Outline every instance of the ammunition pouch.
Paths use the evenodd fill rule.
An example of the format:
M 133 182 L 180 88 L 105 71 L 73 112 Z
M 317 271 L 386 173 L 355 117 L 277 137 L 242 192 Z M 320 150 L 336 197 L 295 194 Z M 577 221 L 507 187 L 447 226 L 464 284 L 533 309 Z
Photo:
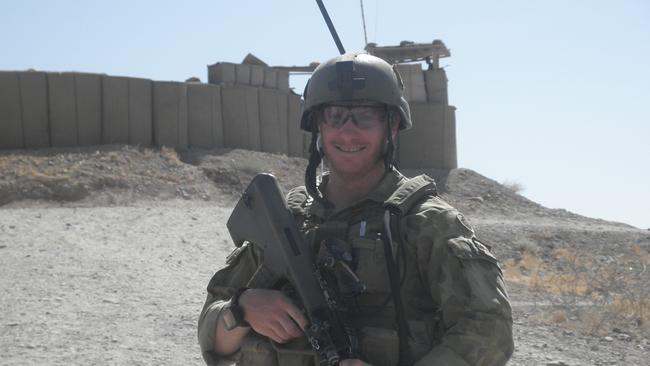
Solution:
M 236 360 L 237 365 L 254 366 L 314 366 L 318 365 L 316 353 L 313 351 L 305 338 L 299 338 L 285 344 L 278 344 L 256 334 L 252 334 L 245 337 Z
M 398 365 L 399 349 L 399 339 L 397 330 L 375 327 L 362 327 L 360 334 L 360 346 L 361 358 L 366 362 L 376 366 L 394 366 Z M 431 341 L 426 331 L 424 322 L 418 321 L 413 321 L 408 323 L 412 334 L 409 340 L 409 347 L 411 352 L 415 359 L 419 359 L 431 350 Z

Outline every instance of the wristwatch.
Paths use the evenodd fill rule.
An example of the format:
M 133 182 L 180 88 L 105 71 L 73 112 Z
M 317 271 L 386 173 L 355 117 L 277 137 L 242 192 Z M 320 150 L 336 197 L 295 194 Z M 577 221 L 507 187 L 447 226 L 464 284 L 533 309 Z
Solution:
M 251 325 L 245 321 L 243 308 L 239 304 L 239 298 L 242 293 L 249 288 L 244 287 L 238 289 L 230 300 L 230 304 L 223 310 L 222 316 L 227 330 L 232 330 L 238 327 L 248 327 Z

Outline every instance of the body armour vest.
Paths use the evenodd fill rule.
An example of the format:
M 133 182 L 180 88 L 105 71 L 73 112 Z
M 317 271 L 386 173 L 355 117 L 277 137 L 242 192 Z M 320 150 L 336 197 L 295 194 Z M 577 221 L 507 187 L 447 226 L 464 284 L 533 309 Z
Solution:
M 417 203 L 428 197 L 437 195 L 434 181 L 425 174 L 411 179 L 402 177 L 393 193 L 384 202 L 366 201 L 326 218 L 311 214 L 313 200 L 304 187 L 297 187 L 287 194 L 287 203 L 313 252 L 318 254 L 316 260 L 325 256 L 336 255 L 345 259 L 353 275 L 348 275 L 342 271 L 336 275 L 340 291 L 344 296 L 352 325 L 358 332 L 360 353 L 363 359 L 374 365 L 397 365 L 398 345 L 396 314 L 387 267 L 387 255 L 392 255 L 400 276 L 407 270 L 399 259 L 400 246 L 404 239 L 400 234 L 391 228 L 387 213 L 391 212 L 398 226 L 400 217 L 406 214 Z M 253 338 L 251 347 L 256 349 L 254 354 L 242 355 L 248 364 L 268 364 L 305 366 L 319 364 L 306 343 L 300 340 L 283 345 L 273 344 L 263 358 L 256 361 L 250 358 L 260 356 L 261 339 Z M 387 242 L 390 248 L 386 249 Z

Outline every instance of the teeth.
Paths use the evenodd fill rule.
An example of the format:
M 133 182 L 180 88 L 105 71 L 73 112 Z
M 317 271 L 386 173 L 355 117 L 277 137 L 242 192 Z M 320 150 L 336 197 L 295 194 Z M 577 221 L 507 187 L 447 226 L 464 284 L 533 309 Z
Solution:
M 338 149 L 344 152 L 355 152 L 360 151 L 364 148 L 361 146 L 355 146 L 347 147 L 337 146 Z

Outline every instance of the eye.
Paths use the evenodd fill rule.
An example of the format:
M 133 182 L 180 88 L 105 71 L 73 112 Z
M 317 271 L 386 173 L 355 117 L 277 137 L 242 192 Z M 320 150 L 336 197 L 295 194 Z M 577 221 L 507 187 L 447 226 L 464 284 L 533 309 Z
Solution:
M 356 110 L 354 114 L 360 118 L 373 118 L 378 116 L 378 114 L 377 112 L 371 109 L 364 108 Z
M 355 109 L 355 115 L 360 118 L 367 119 L 374 119 L 381 120 L 384 116 L 384 109 L 382 108 L 370 107 L 363 107 Z
M 341 109 L 337 108 L 338 109 L 334 109 L 330 110 L 329 115 L 330 118 L 337 120 L 343 117 L 344 111 L 345 110 Z

